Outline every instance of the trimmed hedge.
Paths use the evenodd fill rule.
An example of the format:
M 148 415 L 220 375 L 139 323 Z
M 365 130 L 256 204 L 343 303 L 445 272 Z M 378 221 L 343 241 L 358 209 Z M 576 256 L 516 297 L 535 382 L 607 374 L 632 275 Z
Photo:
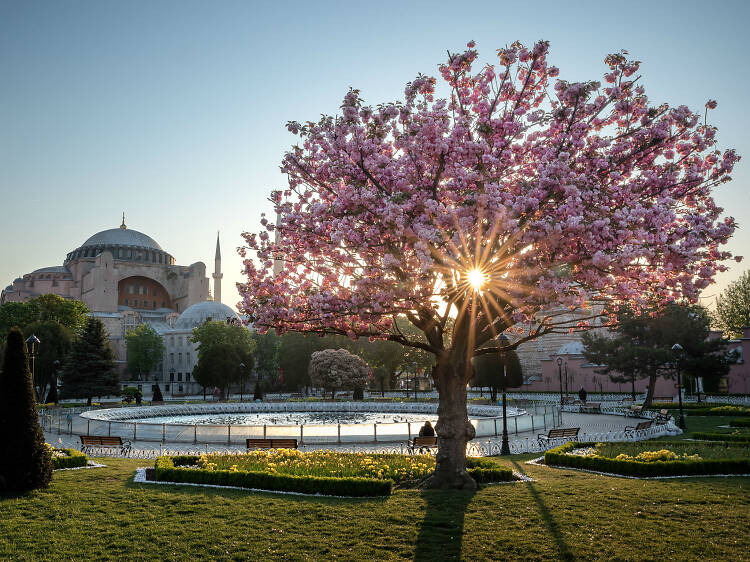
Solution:
M 648 476 L 652 477 L 661 476 L 728 474 L 750 474 L 750 458 L 738 459 L 677 460 L 673 461 L 643 462 L 631 460 L 620 460 L 597 457 L 588 457 L 565 454 L 570 450 L 580 447 L 593 447 L 596 443 L 579 443 L 571 442 L 546 452 L 544 456 L 545 464 L 632 476 Z
M 467 459 L 467 471 L 477 483 L 489 483 L 511 481 L 513 480 L 513 471 L 509 468 L 503 467 L 492 461 L 485 459 L 472 457 Z
M 710 432 L 695 432 L 691 434 L 693 439 L 714 441 L 743 442 L 750 443 L 750 433 L 740 434 L 734 434 Z
M 394 481 L 365 478 L 344 478 L 285 475 L 251 471 L 234 471 L 219 470 L 213 471 L 184 468 L 197 462 L 198 456 L 189 456 L 169 457 L 163 456 L 157 458 L 155 465 L 155 480 L 171 482 L 222 485 L 273 491 L 283 491 L 310 494 L 362 497 L 384 496 L 390 495 Z
M 729 425 L 733 427 L 750 427 L 750 418 L 736 418 L 738 419 L 734 419 L 730 420 Z
M 730 405 L 725 405 L 719 406 L 702 403 L 703 404 L 693 404 L 683 404 L 683 410 L 687 412 L 692 416 L 727 416 L 750 415 L 750 408 L 742 406 Z M 666 409 L 674 411 L 679 411 L 679 406 L 675 403 L 666 403 L 664 404 L 652 404 L 650 410 L 655 410 Z
M 69 456 L 63 457 L 52 456 L 53 466 L 55 470 L 67 468 L 73 468 L 85 466 L 87 465 L 88 459 L 84 453 L 74 449 L 55 449 L 64 452 Z

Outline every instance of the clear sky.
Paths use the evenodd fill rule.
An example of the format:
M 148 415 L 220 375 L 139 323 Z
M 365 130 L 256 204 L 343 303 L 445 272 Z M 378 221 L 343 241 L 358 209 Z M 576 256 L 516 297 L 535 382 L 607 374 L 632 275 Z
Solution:
M 604 55 L 624 48 L 642 62 L 642 81 L 651 100 L 701 109 L 708 98 L 719 100 L 709 120 L 719 127 L 720 148 L 735 147 L 745 158 L 735 170 L 733 182 L 720 188 L 715 197 L 741 225 L 729 249 L 750 259 L 750 203 L 748 196 L 750 137 L 747 25 L 750 21 L 750 2 L 631 1 L 509 2 L 502 0 L 466 2 L 285 2 L 217 1 L 0 0 L 0 287 L 39 267 L 62 264 L 63 257 L 97 231 L 117 227 L 125 210 L 128 226 L 151 236 L 182 265 L 204 260 L 211 275 L 216 231 L 221 230 L 224 279 L 222 300 L 233 307 L 239 299 L 234 284 L 241 280 L 241 262 L 235 251 L 243 230 L 257 230 L 260 212 L 272 210 L 266 199 L 271 189 L 285 185 L 278 168 L 284 152 L 296 139 L 284 129 L 288 120 L 314 120 L 322 113 L 336 112 L 349 86 L 358 88 L 369 104 L 400 99 L 404 84 L 420 72 L 435 75 L 448 50 L 457 51 L 474 38 L 483 61 L 493 61 L 495 50 L 518 39 L 529 45 L 540 38 L 551 41 L 550 60 L 567 80 L 601 79 Z M 750 265 L 735 263 L 704 295 L 712 296 Z

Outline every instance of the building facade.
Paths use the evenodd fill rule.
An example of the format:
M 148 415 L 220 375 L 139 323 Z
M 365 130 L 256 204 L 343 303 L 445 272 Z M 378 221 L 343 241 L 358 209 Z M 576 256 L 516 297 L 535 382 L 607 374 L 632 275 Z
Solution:
M 120 227 L 101 231 L 88 238 L 81 246 L 69 252 L 61 265 L 41 268 L 16 279 L 0 293 L 0 304 L 7 302 L 21 302 L 48 293 L 84 302 L 94 316 L 102 321 L 108 333 L 121 373 L 125 377 L 126 354 L 125 333 L 143 323 L 151 325 L 163 338 L 167 349 L 161 365 L 149 376 L 149 381 L 132 381 L 124 380 L 124 384 L 139 384 L 146 395 L 151 392 L 151 384 L 161 384 L 164 391 L 175 395 L 188 394 L 196 391 L 190 374 L 197 361 L 195 347 L 189 340 L 193 328 L 206 319 L 221 320 L 238 318 L 232 309 L 220 303 L 221 289 L 221 259 L 218 234 L 214 261 L 215 269 L 213 276 L 215 301 L 211 296 L 209 279 L 203 261 L 182 266 L 149 235 L 127 228 L 124 215 Z

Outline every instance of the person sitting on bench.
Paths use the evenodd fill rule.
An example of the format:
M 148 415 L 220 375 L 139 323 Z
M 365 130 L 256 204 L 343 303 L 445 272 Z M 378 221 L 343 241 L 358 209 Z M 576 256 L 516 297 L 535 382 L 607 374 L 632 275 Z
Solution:
M 435 433 L 434 429 L 429 420 L 419 429 L 419 437 L 434 437 Z

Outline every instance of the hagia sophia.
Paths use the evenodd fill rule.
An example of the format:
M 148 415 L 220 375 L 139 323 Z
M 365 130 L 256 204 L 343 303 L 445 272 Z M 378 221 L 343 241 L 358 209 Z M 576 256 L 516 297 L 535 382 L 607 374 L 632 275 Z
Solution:
M 221 303 L 221 257 L 218 234 L 214 264 L 212 298 L 205 263 L 199 262 L 188 265 L 177 265 L 173 256 L 166 251 L 150 236 L 126 227 L 124 214 L 120 227 L 101 231 L 88 238 L 81 246 L 69 252 L 60 266 L 43 267 L 16 279 L 0 293 L 0 303 L 19 301 L 50 293 L 84 302 L 93 316 L 99 318 L 105 326 L 123 374 L 126 360 L 125 333 L 141 323 L 148 323 L 163 337 L 165 348 L 164 359 L 150 381 L 132 381 L 150 395 L 152 385 L 159 384 L 165 393 L 176 396 L 199 393 L 203 389 L 190 378 L 197 361 L 196 346 L 190 340 L 193 328 L 210 319 L 214 320 L 239 319 L 230 307 Z

